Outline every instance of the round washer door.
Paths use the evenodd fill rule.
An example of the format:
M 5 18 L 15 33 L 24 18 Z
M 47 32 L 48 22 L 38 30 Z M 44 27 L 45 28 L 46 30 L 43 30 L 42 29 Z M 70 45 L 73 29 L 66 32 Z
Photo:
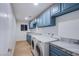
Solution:
M 34 49 L 34 41 L 32 39 L 32 49 Z
M 43 53 L 39 44 L 37 44 L 36 47 L 36 51 L 38 56 L 43 56 Z

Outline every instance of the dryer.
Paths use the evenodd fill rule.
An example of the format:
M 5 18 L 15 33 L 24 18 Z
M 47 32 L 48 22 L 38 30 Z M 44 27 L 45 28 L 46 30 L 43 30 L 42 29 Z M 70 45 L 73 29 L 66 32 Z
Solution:
M 45 43 L 45 42 L 38 41 L 37 45 L 36 43 L 35 55 L 38 56 L 48 56 L 49 54 L 49 43 Z
M 37 37 L 35 37 L 37 40 L 37 42 L 35 46 L 35 53 L 34 51 L 35 55 L 36 56 L 49 56 L 49 43 L 54 41 L 58 41 L 58 39 L 52 38 L 41 36 Z
M 35 37 L 32 37 L 31 44 L 32 54 L 35 55 L 35 49 L 37 42 L 37 41 Z

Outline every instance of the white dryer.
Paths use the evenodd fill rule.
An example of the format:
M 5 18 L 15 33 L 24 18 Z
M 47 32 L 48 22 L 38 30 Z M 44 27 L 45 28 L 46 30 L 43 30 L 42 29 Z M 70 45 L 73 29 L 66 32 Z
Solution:
M 37 56 L 48 56 L 49 54 L 49 43 L 45 43 L 45 42 L 38 41 L 37 45 L 36 43 L 35 54 Z
M 55 41 L 57 41 L 59 39 L 45 37 L 36 37 L 38 40 L 35 47 L 35 56 L 49 56 L 49 43 Z
M 32 54 L 35 55 L 35 48 L 38 40 L 36 40 L 36 38 L 32 36 L 31 44 Z

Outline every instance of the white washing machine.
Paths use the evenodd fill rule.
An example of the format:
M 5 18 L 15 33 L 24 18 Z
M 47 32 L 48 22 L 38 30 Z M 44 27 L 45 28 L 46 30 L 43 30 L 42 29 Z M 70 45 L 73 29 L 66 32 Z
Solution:
M 34 37 L 32 36 L 31 44 L 32 54 L 35 55 L 35 48 L 38 40 Z
M 35 53 L 34 51 L 35 55 L 36 56 L 49 56 L 49 42 L 58 41 L 58 39 L 45 37 L 36 37 L 37 41 L 38 40 L 35 47 Z
M 38 43 L 36 45 L 35 52 L 35 56 L 48 56 L 49 54 L 49 43 L 45 43 L 45 42 L 38 41 Z

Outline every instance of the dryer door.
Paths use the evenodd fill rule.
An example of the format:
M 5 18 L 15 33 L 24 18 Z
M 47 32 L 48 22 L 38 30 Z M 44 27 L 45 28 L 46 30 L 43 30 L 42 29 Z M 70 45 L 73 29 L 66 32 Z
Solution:
M 32 49 L 34 49 L 34 41 L 32 39 Z
M 37 56 L 43 56 L 43 52 L 40 46 L 40 44 L 37 44 L 36 47 Z

